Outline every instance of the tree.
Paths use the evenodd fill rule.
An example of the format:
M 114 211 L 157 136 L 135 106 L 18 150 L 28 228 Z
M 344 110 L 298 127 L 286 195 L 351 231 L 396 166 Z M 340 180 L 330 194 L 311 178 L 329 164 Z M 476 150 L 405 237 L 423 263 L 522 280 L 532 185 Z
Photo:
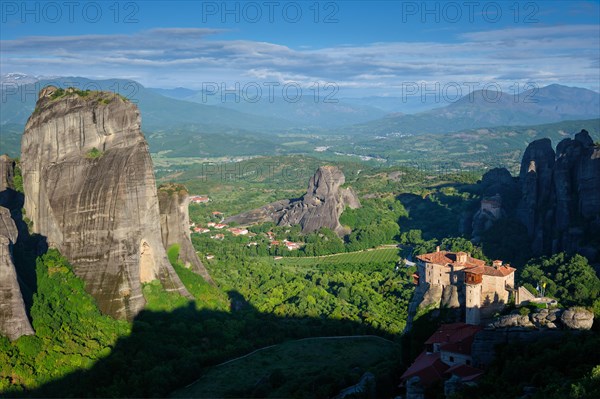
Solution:
M 594 302 L 600 295 L 600 280 L 594 270 L 589 264 L 586 258 L 580 255 L 569 256 L 563 252 L 552 256 L 535 259 L 528 262 L 521 273 L 520 277 L 523 283 L 527 283 L 536 286 L 541 283 L 546 283 L 545 295 L 558 299 L 562 304 L 569 305 L 594 306 Z

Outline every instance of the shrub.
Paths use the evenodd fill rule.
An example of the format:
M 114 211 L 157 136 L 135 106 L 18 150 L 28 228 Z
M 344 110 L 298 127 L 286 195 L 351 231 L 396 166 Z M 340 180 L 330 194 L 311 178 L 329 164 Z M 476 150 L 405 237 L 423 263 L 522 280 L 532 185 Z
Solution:
M 87 152 L 86 157 L 90 159 L 93 159 L 100 158 L 103 154 L 104 153 L 95 147 L 92 148 L 92 149 Z

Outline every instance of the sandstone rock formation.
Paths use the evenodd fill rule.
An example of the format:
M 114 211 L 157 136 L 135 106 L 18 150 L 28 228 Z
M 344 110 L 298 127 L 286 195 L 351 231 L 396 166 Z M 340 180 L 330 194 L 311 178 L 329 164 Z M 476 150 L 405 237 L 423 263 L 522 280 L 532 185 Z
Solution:
M 345 176 L 336 166 L 321 166 L 310 179 L 307 192 L 302 198 L 293 201 L 285 200 L 275 202 L 261 208 L 225 219 L 225 223 L 236 222 L 243 225 L 260 222 L 272 221 L 281 226 L 301 225 L 303 233 L 313 232 L 323 227 L 329 228 L 341 236 L 350 233 L 339 224 L 339 218 L 346 206 L 355 209 L 360 207 L 360 201 L 351 188 L 341 188 L 345 181 Z
M 443 289 L 441 285 L 431 285 L 425 289 L 420 302 L 418 306 L 419 309 L 424 309 L 430 306 L 438 307 L 441 302 L 443 293 Z
M 527 328 L 535 328 L 534 324 L 530 320 L 528 315 L 511 314 L 509 315 L 502 316 L 489 325 L 489 327 L 498 328 L 510 328 L 514 327 Z
M 583 253 L 591 259 L 598 257 L 598 251 L 593 248 L 580 246 L 580 241 L 586 233 L 592 236 L 600 233 L 600 148 L 595 146 L 587 131 L 583 130 L 572 139 L 565 139 L 558 144 L 555 154 L 548 139 L 537 140 L 531 143 L 525 152 L 521 166 L 520 181 L 522 195 L 517 214 L 520 220 L 526 227 L 533 242 L 532 247 L 534 254 L 539 255 L 563 251 Z
M 557 329 L 586 330 L 591 329 L 594 321 L 594 317 L 593 313 L 583 308 L 577 307 L 573 307 L 565 310 L 557 308 L 551 309 L 544 309 L 525 315 L 520 315 L 516 310 L 511 314 L 499 317 L 487 326 L 490 329 L 515 329 L 519 330 L 526 329 L 548 329 L 552 330 Z
M 561 316 L 561 321 L 567 328 L 575 330 L 591 330 L 594 320 L 594 314 L 586 309 L 580 308 L 569 308 L 564 311 Z
M 472 237 L 475 241 L 500 218 L 514 217 L 524 225 L 531 240 L 533 254 L 538 256 L 564 251 L 582 254 L 592 261 L 600 259 L 600 250 L 586 243 L 592 237 L 600 235 L 600 147 L 596 146 L 587 131 L 583 130 L 572 139 L 568 138 L 561 141 L 554 152 L 550 139 L 536 140 L 529 144 L 522 158 L 518 184 L 511 180 L 510 175 L 505 169 L 493 169 L 485 175 L 481 183 L 483 197 L 481 207 L 473 217 L 472 228 Z
M 16 193 L 14 190 L 14 182 L 13 184 L 15 165 L 15 161 L 10 158 L 6 155 L 0 155 L 0 205 L 8 208 L 12 208 L 15 204 L 17 198 Z
M 491 228 L 496 221 L 507 216 L 509 210 L 514 209 L 518 200 L 518 185 L 506 168 L 494 168 L 484 174 L 480 184 L 482 191 L 482 199 L 478 210 L 473 217 L 471 228 L 473 242 L 479 242 L 483 233 Z
M 95 297 L 102 312 L 121 318 L 131 318 L 141 310 L 145 303 L 141 290 L 141 283 L 159 278 L 166 289 L 189 295 L 168 261 L 161 237 L 158 201 L 151 160 L 146 142 L 140 130 L 140 113 L 135 105 L 115 94 L 102 92 L 79 92 L 73 89 L 62 90 L 49 86 L 41 90 L 34 112 L 28 120 L 22 140 L 21 159 L 27 216 L 32 220 L 34 231 L 47 237 L 49 245 L 57 247 L 73 265 L 75 273 L 85 281 L 87 290 Z
M 10 158 L 5 154 L 0 156 L 0 192 L 4 191 L 8 188 L 13 188 L 12 184 L 14 177 L 15 161 Z
M 361 207 L 359 200 L 350 188 L 343 189 L 339 188 L 345 181 L 344 175 L 336 166 L 324 166 L 319 168 L 309 182 L 307 193 L 300 200 L 291 202 L 281 214 L 278 225 L 288 226 L 300 224 L 304 233 L 315 231 L 322 227 L 328 227 L 339 235 L 343 235 L 349 233 L 339 224 L 339 218 L 346 206 L 353 208 Z
M 0 206 L 0 333 L 13 340 L 23 335 L 29 335 L 34 334 L 33 330 L 27 316 L 23 299 L 18 281 L 15 267 L 12 257 L 12 245 L 17 241 L 17 229 L 8 209 Z
M 189 197 L 187 189 L 183 185 L 177 184 L 162 185 L 158 189 L 158 194 L 160 214 L 161 231 L 163 246 L 167 249 L 173 245 L 178 244 L 180 248 L 179 255 L 179 260 L 185 264 L 188 268 L 199 274 L 208 282 L 212 282 L 210 275 L 198 257 L 193 246 L 190 238 L 189 219 Z

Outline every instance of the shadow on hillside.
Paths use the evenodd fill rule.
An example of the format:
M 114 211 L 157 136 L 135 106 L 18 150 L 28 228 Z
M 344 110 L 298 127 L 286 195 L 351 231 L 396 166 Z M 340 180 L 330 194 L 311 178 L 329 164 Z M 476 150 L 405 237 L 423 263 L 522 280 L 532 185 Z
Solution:
M 109 355 L 95 363 L 90 369 L 77 371 L 61 379 L 47 383 L 37 390 L 17 394 L 24 397 L 162 397 L 191 383 L 200 377 L 202 369 L 251 352 L 256 349 L 290 340 L 320 336 L 376 335 L 392 340 L 397 338 L 380 330 L 352 321 L 304 317 L 282 317 L 259 312 L 237 292 L 229 292 L 231 303 L 231 311 L 197 310 L 194 302 L 169 312 L 143 310 L 133 321 L 132 331 L 129 336 L 119 339 Z M 306 376 L 313 379 L 319 377 L 318 383 L 308 384 L 302 392 L 302 397 L 332 397 L 348 385 L 348 379 L 329 370 L 323 370 L 323 376 Z M 387 374 L 377 376 L 377 398 L 396 396 L 400 373 L 407 367 L 397 355 L 390 354 L 393 367 Z M 243 397 L 259 397 L 257 392 L 244 392 Z M 342 365 L 352 369 L 357 365 Z
M 408 212 L 408 217 L 404 217 L 400 218 L 399 223 L 403 231 L 407 231 L 413 229 L 417 229 L 421 230 L 425 240 L 436 238 L 448 237 L 461 235 L 459 227 L 461 212 L 465 202 L 460 196 L 451 196 L 437 192 L 435 201 L 429 196 L 424 198 L 419 195 L 407 193 L 400 194 L 397 198 L 403 205 Z

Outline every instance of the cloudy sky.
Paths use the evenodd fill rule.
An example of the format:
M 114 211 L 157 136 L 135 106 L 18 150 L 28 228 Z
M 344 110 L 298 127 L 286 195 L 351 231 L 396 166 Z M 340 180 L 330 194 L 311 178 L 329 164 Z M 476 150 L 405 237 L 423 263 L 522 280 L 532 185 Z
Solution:
M 433 2 L 390 1 L 374 2 L 344 0 L 340 1 L 172 2 L 149 1 L 97 2 L 39 2 L 3 1 L 0 30 L 0 73 L 14 72 L 48 76 L 83 76 L 94 79 L 111 78 L 134 79 L 149 87 L 177 87 L 200 88 L 207 82 L 241 83 L 296 82 L 302 85 L 333 83 L 341 90 L 339 96 L 398 95 L 412 83 L 470 88 L 498 85 L 509 91 L 530 84 L 540 86 L 555 83 L 600 90 L 600 7 L 598 1 L 455 1 Z

